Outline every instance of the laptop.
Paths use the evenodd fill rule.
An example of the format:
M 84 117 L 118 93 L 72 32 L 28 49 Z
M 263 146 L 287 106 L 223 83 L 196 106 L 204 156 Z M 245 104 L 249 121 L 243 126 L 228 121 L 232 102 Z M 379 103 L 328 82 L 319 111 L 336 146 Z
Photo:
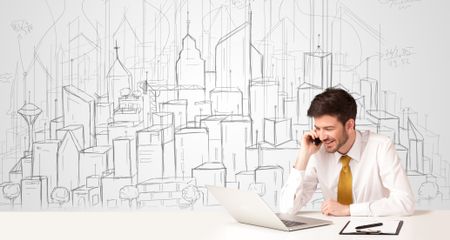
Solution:
M 257 193 L 253 192 L 215 186 L 207 186 L 208 190 L 216 199 L 229 213 L 234 219 L 241 223 L 265 227 L 285 231 L 292 231 L 327 225 L 331 224 L 331 221 L 297 216 L 288 214 L 275 214 L 270 208 L 260 197 Z

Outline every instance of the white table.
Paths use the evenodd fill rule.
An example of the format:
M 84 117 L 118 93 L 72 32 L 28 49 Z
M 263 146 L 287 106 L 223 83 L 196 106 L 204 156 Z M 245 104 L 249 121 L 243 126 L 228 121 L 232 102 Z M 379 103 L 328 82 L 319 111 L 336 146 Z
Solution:
M 332 225 L 291 232 L 285 232 L 254 226 L 239 224 L 222 209 L 213 209 L 211 210 L 181 211 L 93 212 L 0 212 L 0 239 L 119 239 L 123 240 L 142 239 L 241 239 L 249 240 L 254 239 L 260 240 L 269 239 L 312 239 L 316 240 L 327 239 L 450 239 L 450 211 L 446 210 L 430 211 L 417 211 L 414 216 L 406 217 L 394 217 L 393 219 L 405 220 L 399 236 L 346 236 L 338 235 L 340 230 L 351 217 L 328 217 L 316 212 L 304 212 L 305 216 L 320 218 L 334 221 Z

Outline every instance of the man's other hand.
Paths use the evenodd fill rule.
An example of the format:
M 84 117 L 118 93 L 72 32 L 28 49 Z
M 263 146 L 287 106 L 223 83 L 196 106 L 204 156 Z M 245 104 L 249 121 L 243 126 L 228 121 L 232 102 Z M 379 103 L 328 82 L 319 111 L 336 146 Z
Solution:
M 339 203 L 339 202 L 332 200 L 326 200 L 326 201 L 322 203 L 321 210 L 321 211 L 324 215 L 343 216 L 349 216 L 350 214 L 350 210 L 349 205 L 344 205 Z

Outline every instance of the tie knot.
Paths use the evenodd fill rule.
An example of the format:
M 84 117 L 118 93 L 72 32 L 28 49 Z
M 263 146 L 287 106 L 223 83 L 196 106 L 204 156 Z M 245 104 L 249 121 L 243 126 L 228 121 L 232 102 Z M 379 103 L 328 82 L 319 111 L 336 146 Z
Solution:
M 343 166 L 349 166 L 349 163 L 351 159 L 349 156 L 345 155 L 344 155 L 342 156 L 341 156 L 340 160 Z

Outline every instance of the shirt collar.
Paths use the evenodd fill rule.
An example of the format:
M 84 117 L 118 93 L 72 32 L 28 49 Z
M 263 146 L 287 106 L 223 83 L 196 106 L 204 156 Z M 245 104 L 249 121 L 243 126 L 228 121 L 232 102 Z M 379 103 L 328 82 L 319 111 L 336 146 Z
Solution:
M 351 148 L 346 155 L 359 162 L 361 157 L 361 151 L 362 139 L 360 131 L 356 131 L 355 137 L 355 141 L 352 146 Z M 343 155 L 337 151 L 335 153 L 335 158 L 338 163 L 339 161 L 339 160 Z

